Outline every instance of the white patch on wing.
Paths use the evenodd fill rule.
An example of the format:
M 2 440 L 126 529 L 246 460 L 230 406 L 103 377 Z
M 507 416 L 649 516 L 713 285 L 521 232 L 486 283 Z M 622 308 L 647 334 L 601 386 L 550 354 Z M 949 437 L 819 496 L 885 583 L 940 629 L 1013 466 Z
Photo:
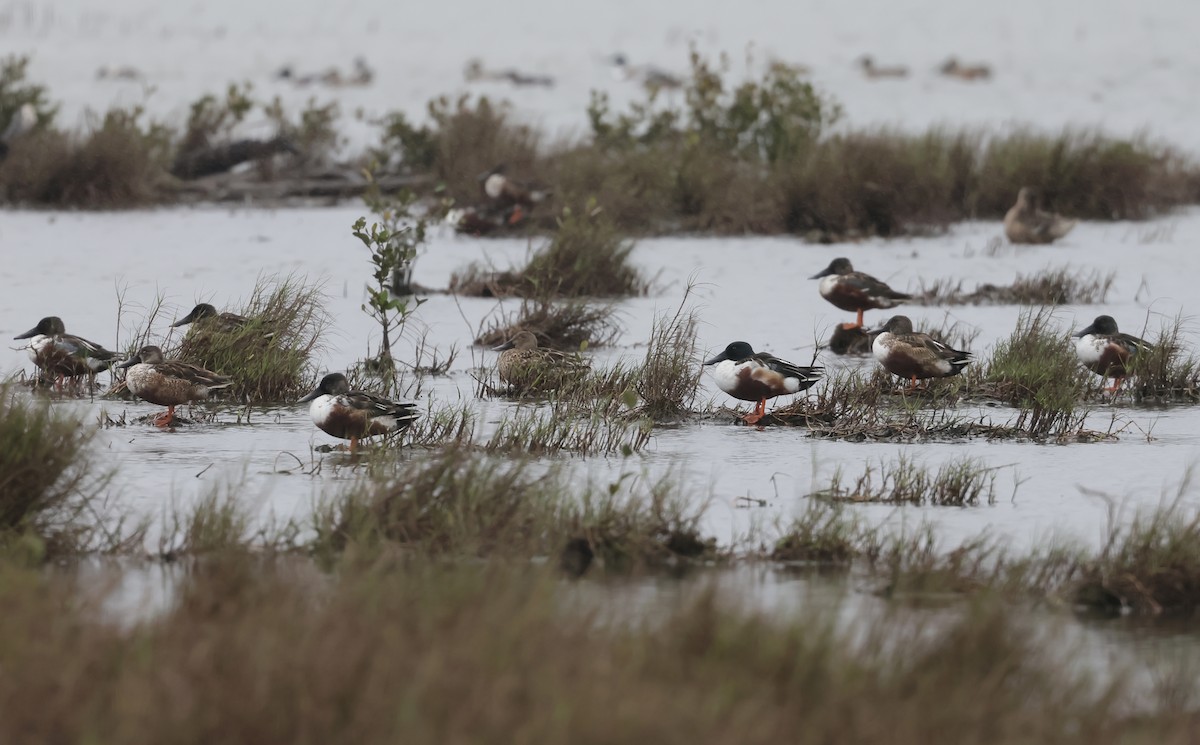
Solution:
M 1100 360 L 1103 350 L 1108 346 L 1108 341 L 1091 334 L 1089 334 L 1077 339 L 1075 344 L 1077 356 L 1080 361 L 1085 364 L 1098 364 Z

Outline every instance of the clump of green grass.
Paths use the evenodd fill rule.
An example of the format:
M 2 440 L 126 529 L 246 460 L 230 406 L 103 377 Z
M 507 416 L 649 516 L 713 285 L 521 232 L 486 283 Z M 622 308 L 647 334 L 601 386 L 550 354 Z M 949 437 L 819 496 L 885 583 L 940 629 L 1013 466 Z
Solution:
M 863 555 L 865 546 L 874 540 L 877 531 L 866 526 L 860 516 L 837 505 L 818 500 L 807 500 L 804 509 L 783 528 L 770 553 L 771 560 L 786 562 L 805 562 L 847 564 Z
M 313 551 L 328 561 L 342 554 L 372 556 L 390 547 L 416 556 L 516 559 L 570 555 L 570 573 L 582 575 L 597 558 L 608 570 L 627 571 L 690 559 L 717 556 L 714 540 L 702 537 L 698 526 L 706 505 L 687 501 L 672 477 L 650 480 L 628 474 L 611 483 L 599 484 L 572 473 L 563 463 L 542 463 L 522 455 L 499 458 L 465 444 L 453 444 L 413 463 L 368 477 L 317 511 Z
M 238 312 L 249 320 L 244 326 L 229 331 L 202 320 L 193 324 L 173 354 L 179 358 L 233 378 L 232 394 L 238 399 L 258 402 L 292 400 L 311 390 L 317 372 L 311 361 L 330 322 L 320 285 L 307 284 L 303 278 L 291 275 L 259 278 L 249 300 Z
M 1137 354 L 1132 359 L 1127 373 L 1131 381 L 1127 383 L 1137 400 L 1151 402 L 1194 401 L 1200 398 L 1200 360 L 1186 350 L 1182 341 L 1183 319 L 1176 318 L 1164 324 L 1151 350 Z
M 969 293 L 963 289 L 961 281 L 937 280 L 928 285 L 923 282 L 913 302 L 924 305 L 1038 305 L 1042 306 L 1104 304 L 1115 278 L 1115 272 L 1103 274 L 1095 270 L 1075 272 L 1066 267 L 1053 270 L 1045 270 L 1033 275 L 1019 275 L 1010 286 L 1000 286 L 984 283 Z
M 590 411 L 584 408 L 584 402 L 577 397 L 569 396 L 563 399 L 555 399 L 550 406 L 533 409 L 522 407 L 501 419 L 484 447 L 487 451 L 528 453 L 536 455 L 569 452 L 582 455 L 595 454 L 620 454 L 628 456 L 643 450 L 649 443 L 653 425 L 653 420 L 628 416 L 613 416 L 612 409 L 617 403 L 609 399 L 591 400 Z
M 946 506 L 976 506 L 982 503 L 993 504 L 995 500 L 995 471 L 977 458 L 967 457 L 954 458 L 939 467 L 936 472 L 902 454 L 894 463 L 880 462 L 877 469 L 868 463 L 862 474 L 854 479 L 852 483 L 845 482 L 841 468 L 836 469 L 827 489 L 820 491 L 818 495 L 837 501 Z
M 529 331 L 537 337 L 539 348 L 548 348 L 563 351 L 572 351 L 609 345 L 618 337 L 620 330 L 615 319 L 616 308 L 613 304 L 574 300 L 557 301 L 542 298 L 523 300 L 515 312 L 493 317 L 474 340 L 476 344 L 489 347 L 497 346 L 507 341 L 521 331 Z
M 10 385 L 0 385 L 0 548 L 37 563 L 45 559 L 100 549 L 113 549 L 121 541 L 119 526 L 107 525 L 110 516 L 102 513 L 102 492 L 110 474 L 93 452 L 91 443 L 96 430 L 74 417 L 40 402 L 33 401 Z
M 474 264 L 451 277 L 450 289 L 458 294 L 501 297 L 513 295 L 528 298 L 626 297 L 645 294 L 650 286 L 628 259 L 635 245 L 592 199 L 581 209 L 565 207 L 549 242 L 533 254 L 523 268 L 506 272 L 487 272 Z
M 681 418 L 692 412 L 702 373 L 700 351 L 697 338 L 698 318 L 694 309 L 687 304 L 693 287 L 689 285 L 679 305 L 671 315 L 661 314 L 655 318 L 645 357 L 640 367 L 633 372 L 635 390 L 641 402 L 640 411 L 656 421 Z
M 1126 609 L 1145 614 L 1173 613 L 1191 615 L 1200 607 L 1200 514 L 1188 504 L 1184 496 L 1190 484 L 1190 476 L 1184 479 L 1175 498 L 1155 510 L 1139 512 L 1125 524 L 1115 511 L 1111 511 L 1107 536 L 1099 555 L 1079 563 L 1070 589 L 1074 601 L 1086 607 L 1113 613 Z
M 1022 310 L 1015 329 L 1009 338 L 1000 342 L 985 363 L 968 372 L 968 384 L 970 388 L 1020 408 L 1017 425 L 1035 439 L 1070 437 L 1080 429 L 1087 413 L 1078 403 L 1088 384 L 1073 347 L 1066 336 L 1053 322 L 1053 309 L 1045 307 Z

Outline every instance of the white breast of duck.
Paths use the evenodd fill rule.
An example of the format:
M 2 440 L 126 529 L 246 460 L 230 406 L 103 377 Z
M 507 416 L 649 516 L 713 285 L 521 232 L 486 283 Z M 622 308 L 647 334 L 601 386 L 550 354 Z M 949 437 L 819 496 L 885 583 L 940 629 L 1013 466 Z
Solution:
M 842 275 L 832 274 L 821 278 L 819 284 L 819 292 L 822 297 L 828 299 L 834 292 L 836 287 L 842 278 Z
M 345 438 L 378 435 L 394 431 L 416 418 L 415 412 L 401 416 L 394 410 L 385 410 L 381 408 L 363 408 L 344 395 L 323 394 L 312 401 L 309 408 L 310 416 L 315 425 L 324 432 L 336 437 Z
M 484 184 L 484 190 L 487 196 L 492 199 L 500 199 L 504 193 L 507 182 L 507 178 L 503 175 L 498 173 L 494 173 L 486 177 Z
M 713 378 L 722 391 L 736 398 L 753 401 L 766 397 L 796 393 L 800 391 L 802 382 L 799 378 L 786 376 L 754 359 L 741 361 L 725 360 L 716 364 L 712 371 Z
M 1087 334 L 1076 339 L 1075 346 L 1077 356 L 1081 363 L 1090 367 L 1099 363 L 1104 352 L 1111 342 L 1107 337 L 1093 334 Z
M 128 369 L 125 380 L 128 388 L 135 396 L 154 403 L 160 403 L 150 395 L 153 388 L 153 381 L 158 376 L 154 365 L 145 363 L 138 363 Z M 169 405 L 163 403 L 161 405 Z

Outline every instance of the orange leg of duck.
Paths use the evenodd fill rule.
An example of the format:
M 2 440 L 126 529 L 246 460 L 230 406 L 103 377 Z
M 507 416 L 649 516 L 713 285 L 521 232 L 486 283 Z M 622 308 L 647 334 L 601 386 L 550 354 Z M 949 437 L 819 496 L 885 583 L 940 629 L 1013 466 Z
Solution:
M 916 391 L 918 384 L 918 379 L 914 374 L 911 378 L 910 384 L 906 390 L 906 393 L 912 393 Z
M 1116 377 L 1113 384 L 1110 388 L 1104 389 L 1110 393 L 1114 393 L 1118 392 L 1124 379 L 1123 377 Z
M 515 205 L 507 222 L 510 226 L 519 224 L 525 217 L 523 209 L 520 205 Z
M 350 453 L 353 454 L 357 452 L 358 442 L 359 438 L 355 437 L 350 437 Z
M 161 414 L 152 421 L 154 425 L 164 428 L 170 425 L 174 420 L 174 406 L 169 406 L 167 411 L 165 413 Z
M 743 417 L 743 421 L 751 425 L 755 424 L 761 420 L 765 414 L 766 398 L 759 400 L 755 407 L 754 412 Z
M 856 322 L 854 326 L 847 326 L 847 328 L 862 328 L 864 325 L 864 312 L 861 308 L 857 312 L 857 317 Z

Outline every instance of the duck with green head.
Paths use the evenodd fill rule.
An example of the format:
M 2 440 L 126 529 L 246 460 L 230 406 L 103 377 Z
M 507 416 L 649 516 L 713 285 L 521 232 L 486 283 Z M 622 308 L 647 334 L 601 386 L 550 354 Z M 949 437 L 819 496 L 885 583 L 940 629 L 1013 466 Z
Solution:
M 35 365 L 54 379 L 60 388 L 63 379 L 86 375 L 93 381 L 96 374 L 110 367 L 118 358 L 117 354 L 81 337 L 66 333 L 64 324 L 60 317 L 53 316 L 42 318 L 34 328 L 13 338 L 17 340 L 29 339 L 28 352 Z
M 878 333 L 871 347 L 875 357 L 887 371 L 902 378 L 911 380 L 910 391 L 915 390 L 918 379 L 949 377 L 960 374 L 972 360 L 971 352 L 955 350 L 924 333 L 915 332 L 910 318 L 902 315 L 892 316 L 882 327 L 870 333 Z
M 300 399 L 298 403 L 310 402 L 310 416 L 317 427 L 331 436 L 350 440 L 350 452 L 356 452 L 359 438 L 382 435 L 409 427 L 419 416 L 415 403 L 394 401 L 368 392 L 351 390 L 347 378 L 342 373 L 330 373 L 323 377 L 316 389 Z

